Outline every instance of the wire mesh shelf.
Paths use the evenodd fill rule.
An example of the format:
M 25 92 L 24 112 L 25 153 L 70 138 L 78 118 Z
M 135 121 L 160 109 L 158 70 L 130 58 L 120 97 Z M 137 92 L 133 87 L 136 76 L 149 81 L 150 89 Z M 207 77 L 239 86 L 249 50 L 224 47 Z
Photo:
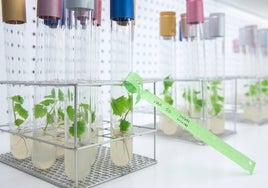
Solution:
M 99 150 L 95 163 L 92 165 L 90 174 L 81 181 L 78 182 L 78 187 L 93 187 L 106 182 L 114 179 L 134 172 L 157 163 L 157 161 L 151 158 L 133 153 L 133 157 L 131 161 L 128 165 L 122 167 L 116 166 L 113 164 L 110 158 L 110 147 L 101 146 Z M 20 160 L 14 158 L 11 153 L 0 154 L 0 162 L 10 166 L 26 173 L 41 179 L 56 186 L 61 187 L 75 187 L 75 182 L 68 179 L 69 178 L 65 175 L 64 166 L 64 157 L 58 158 L 55 164 L 50 168 L 46 170 L 41 170 L 36 168 L 32 165 L 31 158 Z

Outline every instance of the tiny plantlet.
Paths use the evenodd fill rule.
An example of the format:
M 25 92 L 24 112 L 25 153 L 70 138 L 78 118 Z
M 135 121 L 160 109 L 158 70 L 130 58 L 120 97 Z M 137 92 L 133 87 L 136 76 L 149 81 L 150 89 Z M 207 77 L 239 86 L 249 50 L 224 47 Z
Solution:
M 34 116 L 36 119 L 41 118 L 46 118 L 46 124 L 44 128 L 42 128 L 44 133 L 46 131 L 49 125 L 51 125 L 55 124 L 58 126 L 64 125 L 64 109 L 59 105 L 63 103 L 64 103 L 64 93 L 59 88 L 56 94 L 56 90 L 53 88 L 50 93 L 50 95 L 45 96 L 43 100 L 37 104 L 34 105 Z
M 14 121 L 14 125 L 18 127 L 19 128 L 26 120 L 29 116 L 29 114 L 27 110 L 23 107 L 24 100 L 22 96 L 18 95 L 11 97 L 12 103 L 13 113 Z
M 21 130 L 20 127 L 27 119 L 29 116 L 29 112 L 23 107 L 24 101 L 23 97 L 19 95 L 16 95 L 11 97 L 13 113 L 14 122 L 13 122 L 16 127 L 17 125 L 17 130 L 19 131 Z M 26 141 L 24 137 L 21 137 L 18 142 L 20 142 L 20 140 L 22 140 L 25 146 L 25 148 L 28 154 L 29 151 L 27 146 Z
M 171 91 L 170 91 L 174 82 L 173 81 L 170 77 L 171 76 L 166 76 L 168 77 L 165 77 L 163 82 L 164 88 L 163 92 L 162 93 L 164 96 L 164 101 L 169 104 L 172 105 L 173 105 L 174 101 L 172 98 L 171 93 Z
M 212 111 L 210 113 L 214 115 L 218 115 L 222 110 L 223 109 L 224 97 L 219 94 L 219 90 L 222 90 L 222 88 L 220 88 L 221 82 L 219 81 L 211 81 L 207 86 L 208 91 L 210 91 L 210 95 L 209 96 L 210 102 L 212 106 Z
M 200 91 L 194 90 L 195 89 L 185 88 L 183 93 L 182 96 L 185 101 L 188 101 L 186 102 L 190 105 L 193 105 L 194 109 L 194 112 L 201 112 L 202 109 L 205 104 L 205 99 L 204 101 L 200 95 L 201 94 Z M 190 113 L 188 110 L 188 115 L 190 115 Z
M 77 124 L 77 133 L 75 136 L 75 110 L 73 106 L 71 105 L 67 106 L 66 110 L 68 119 L 72 124 L 69 128 L 69 134 L 74 137 L 77 136 L 78 139 L 81 140 L 81 136 L 83 135 L 86 130 L 86 125 L 90 123 L 91 124 L 93 124 L 95 122 L 96 118 L 96 113 L 93 109 L 92 105 L 84 103 L 80 103 L 78 106 L 77 111 L 77 120 L 76 118 Z M 67 94 L 69 103 L 70 102 L 73 101 L 73 93 L 68 90 Z M 95 130 L 91 129 L 92 132 Z
M 129 94 L 128 97 L 122 96 L 116 99 L 112 99 L 111 103 L 111 107 L 112 109 L 113 115 L 118 116 L 120 117 L 119 122 L 119 126 L 121 134 L 122 133 L 124 133 L 128 131 L 131 124 L 127 119 L 127 115 L 133 110 L 133 99 L 132 95 Z
M 264 96 L 268 96 L 268 80 L 261 80 L 263 81 L 258 81 L 254 83 L 249 84 L 245 84 L 244 87 L 247 88 L 248 88 L 246 93 L 244 95 L 247 97 L 251 97 L 255 102 L 259 102 L 260 100 L 260 94 L 263 94 Z
M 95 122 L 96 116 L 95 111 L 92 110 L 90 105 L 89 104 L 81 103 L 78 105 L 77 114 L 77 138 L 81 139 L 81 137 L 86 130 L 86 126 L 88 123 L 92 123 L 91 124 Z M 66 110 L 67 112 L 68 119 L 72 122 L 72 126 L 69 127 L 69 134 L 74 137 L 75 137 L 75 123 L 74 125 L 75 117 L 75 111 L 73 106 L 68 106 Z M 91 131 L 93 131 L 92 129 Z

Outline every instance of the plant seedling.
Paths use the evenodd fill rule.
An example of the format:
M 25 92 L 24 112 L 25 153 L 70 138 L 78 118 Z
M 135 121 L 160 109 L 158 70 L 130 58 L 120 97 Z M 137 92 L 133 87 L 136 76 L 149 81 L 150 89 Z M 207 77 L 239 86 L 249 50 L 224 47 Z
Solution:
M 44 128 L 42 128 L 44 133 L 49 125 L 51 125 L 55 123 L 59 126 L 64 124 L 64 108 L 63 110 L 61 106 L 60 108 L 60 104 L 64 102 L 64 93 L 59 88 L 57 93 L 57 95 L 55 90 L 54 87 L 51 91 L 50 95 L 45 96 L 43 100 L 39 103 L 34 105 L 34 117 L 37 119 L 46 117 L 46 124 Z
M 164 101 L 169 104 L 172 105 L 173 105 L 174 101 L 172 98 L 171 93 L 171 91 L 170 91 L 174 82 L 173 81 L 170 77 L 171 76 L 166 76 L 168 77 L 165 77 L 163 82 L 164 88 L 163 92 L 162 93 L 164 96 Z
M 81 139 L 81 137 L 86 130 L 86 125 L 89 123 L 92 123 L 91 124 L 95 122 L 96 118 L 95 110 L 94 112 L 89 104 L 81 103 L 80 103 L 77 110 L 77 138 Z M 75 111 L 73 107 L 74 106 L 68 106 L 66 110 L 67 112 L 68 119 L 72 122 L 72 126 L 69 127 L 69 134 L 74 137 L 75 137 L 75 126 L 74 122 L 75 116 Z M 89 122 L 89 118 L 90 120 L 90 122 Z M 92 129 L 91 131 L 93 131 Z M 89 117 L 90 115 L 90 118 Z
M 27 110 L 23 107 L 24 100 L 22 96 L 18 95 L 11 97 L 12 103 L 13 114 L 14 120 L 14 125 L 18 127 L 19 128 L 26 120 L 29 116 L 29 114 Z
M 128 113 L 132 111 L 133 109 L 133 99 L 132 95 L 129 94 L 128 97 L 122 96 L 116 99 L 112 99 L 111 103 L 111 107 L 112 109 L 113 115 L 118 116 L 120 117 L 119 122 L 120 133 L 124 133 L 128 131 L 131 124 L 126 118 L 127 118 Z
M 80 141 L 82 136 L 86 130 L 86 125 L 89 123 L 93 124 L 95 122 L 96 118 L 96 114 L 91 105 L 89 104 L 84 103 L 80 103 L 78 106 L 77 111 L 77 120 L 76 118 L 77 124 L 77 133 L 75 136 L 75 123 L 74 125 L 75 117 L 75 111 L 73 106 L 71 105 L 67 106 L 66 110 L 68 119 L 72 122 L 72 126 L 69 127 L 69 134 L 74 137 L 76 136 L 78 137 Z M 73 93 L 68 90 L 67 94 L 69 103 L 70 102 L 73 101 Z M 95 130 L 91 129 L 92 132 Z
M 214 115 L 218 115 L 222 110 L 223 109 L 224 97 L 219 94 L 218 91 L 221 90 L 223 90 L 219 87 L 221 83 L 220 81 L 212 81 L 212 83 L 211 81 L 209 85 L 208 83 L 207 89 L 211 92 L 209 98 L 210 96 L 210 102 L 212 106 L 212 112 L 209 112 Z
M 200 92 L 196 90 L 188 88 L 186 89 L 184 89 L 184 91 L 182 95 L 183 99 L 186 101 L 187 101 L 188 104 L 193 105 L 194 109 L 194 112 L 199 112 L 197 113 L 201 112 L 202 109 L 205 104 L 205 100 L 204 100 L 199 96 L 200 94 Z M 188 115 L 190 115 L 190 113 L 188 110 Z

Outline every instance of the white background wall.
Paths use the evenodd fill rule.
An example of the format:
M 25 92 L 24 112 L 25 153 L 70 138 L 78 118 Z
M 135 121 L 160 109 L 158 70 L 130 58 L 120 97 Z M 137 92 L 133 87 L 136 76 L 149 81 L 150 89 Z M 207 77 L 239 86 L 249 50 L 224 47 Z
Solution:
M 185 0 L 136 0 L 136 18 L 134 50 L 134 70 L 141 74 L 145 78 L 157 77 L 159 71 L 157 66 L 158 61 L 159 12 L 165 10 L 172 10 L 177 12 L 177 17 L 178 19 L 180 14 L 185 12 L 186 10 Z M 235 57 L 232 52 L 232 40 L 238 37 L 238 29 L 246 25 L 257 24 L 261 28 L 268 27 L 268 21 L 262 18 L 211 0 L 204 0 L 204 8 L 205 16 L 208 16 L 212 12 L 226 12 L 226 65 L 227 75 L 233 73 L 235 69 L 242 69 L 242 67 L 236 67 L 234 66 Z M 109 79 L 110 43 L 109 4 L 109 0 L 103 0 L 103 14 L 101 32 L 100 56 L 101 74 L 102 79 Z M 30 38 L 27 42 L 30 49 L 29 65 L 33 65 L 35 52 L 33 47 L 35 43 L 35 39 L 33 34 L 35 31 L 36 0 L 26 0 L 27 4 L 27 27 Z M 3 46 L 4 40 L 2 29 L 0 29 L 0 80 L 4 80 L 6 76 L 5 72 L 4 51 Z M 0 123 L 4 118 L 2 116 L 6 114 L 6 110 L 1 106 L 5 106 L 6 96 L 3 86 L 0 86 L 0 117 L 2 117 Z M 177 58 L 177 63 L 181 64 L 185 59 L 185 54 L 182 47 L 178 47 L 177 51 L 178 55 Z M 182 73 L 183 69 L 180 69 L 179 72 Z

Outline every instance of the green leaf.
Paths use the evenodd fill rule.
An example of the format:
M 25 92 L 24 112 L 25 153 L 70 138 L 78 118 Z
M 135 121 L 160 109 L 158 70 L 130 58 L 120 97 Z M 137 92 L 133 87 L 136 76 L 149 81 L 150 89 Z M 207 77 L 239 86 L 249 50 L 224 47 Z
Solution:
M 128 121 L 124 119 L 120 119 L 120 123 L 119 128 L 120 126 L 120 132 L 127 132 L 129 128 L 131 123 Z
M 68 106 L 67 108 L 67 112 L 68 118 L 72 121 L 74 121 L 74 110 L 73 106 Z
M 129 106 L 128 98 L 124 97 L 126 96 L 122 96 L 116 99 L 112 99 L 111 103 L 111 107 L 113 111 L 114 116 L 115 115 L 122 116 L 124 112 L 125 113 L 128 109 L 128 104 Z
M 215 113 L 215 115 L 218 115 L 221 111 L 223 106 L 220 104 L 217 104 L 213 105 L 213 106 Z
M 268 86 L 268 80 L 264 80 L 261 82 L 262 86 Z
M 64 101 L 64 94 L 60 88 L 58 91 L 58 97 L 59 101 Z
M 60 108 L 58 109 L 58 113 L 59 119 L 60 119 L 64 121 L 64 117 L 65 117 L 63 110 Z
M 47 99 L 41 102 L 41 104 L 45 106 L 47 106 L 51 105 L 55 103 L 55 100 L 53 99 Z
M 217 80 L 216 81 L 212 81 L 212 85 L 216 86 L 220 84 L 221 84 L 221 82 Z
M 224 102 L 224 97 L 220 96 L 218 96 L 218 100 L 222 102 Z
M 268 93 L 268 88 L 262 88 L 261 90 L 263 94 L 267 95 Z
M 164 85 L 164 90 L 168 90 L 168 88 L 172 87 L 173 83 L 173 80 L 169 77 L 171 76 L 168 76 L 164 78 L 164 83 L 163 81 Z
M 67 96 L 68 94 L 68 99 L 69 101 L 73 101 L 73 94 L 68 88 Z
M 14 108 L 14 112 L 15 111 L 23 118 L 24 118 L 25 121 L 27 119 L 29 115 L 27 110 L 26 110 L 19 104 L 15 104 Z
M 169 104 L 172 105 L 173 104 L 173 100 L 171 96 L 167 95 L 164 96 L 164 101 Z
M 84 133 L 86 129 L 86 125 L 84 121 L 78 121 L 77 124 L 77 138 L 81 138 L 82 134 Z M 70 127 L 69 128 L 69 134 L 74 137 L 75 137 L 74 132 L 74 124 Z
M 93 110 L 93 112 L 91 112 L 91 123 L 94 123 L 96 119 L 96 114 Z
M 44 117 L 47 113 L 47 109 L 42 105 L 40 104 L 36 104 L 34 107 L 34 117 L 36 118 L 40 118 Z
M 53 124 L 54 122 L 54 115 L 50 113 L 47 113 L 46 120 L 48 125 L 49 124 Z
M 14 124 L 17 126 L 19 126 L 25 121 L 21 119 L 16 119 L 14 122 Z
M 132 111 L 133 109 L 133 96 L 131 95 L 129 95 L 127 101 L 127 107 L 126 105 L 127 110 Z
M 82 103 L 78 105 L 84 109 L 84 111 L 89 111 L 91 108 L 89 104 Z
M 43 98 L 49 99 L 53 99 L 55 98 L 51 95 L 48 95 Z
M 11 100 L 16 103 L 23 104 L 24 102 L 23 96 L 22 98 L 20 95 L 17 95 L 12 97 L 11 96 Z

